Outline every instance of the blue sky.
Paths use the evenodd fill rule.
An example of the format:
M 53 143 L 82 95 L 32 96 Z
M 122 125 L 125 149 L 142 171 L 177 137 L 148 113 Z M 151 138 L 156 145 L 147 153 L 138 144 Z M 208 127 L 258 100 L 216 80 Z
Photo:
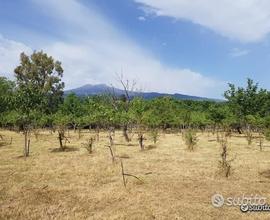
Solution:
M 270 51 L 269 37 L 270 27 L 270 2 L 266 0 L 241 0 L 237 1 L 229 0 L 200 0 L 194 1 L 182 0 L 58 0 L 0 0 L 0 74 L 12 78 L 14 67 L 19 63 L 19 54 L 23 51 L 29 54 L 34 50 L 43 50 L 62 62 L 64 69 L 64 79 L 67 88 L 72 88 L 86 84 L 104 83 L 117 85 L 116 75 L 123 73 L 125 78 L 137 81 L 137 88 L 147 91 L 153 91 L 188 94 L 220 98 L 228 82 L 244 85 L 247 77 L 252 78 L 262 86 L 269 89 Z

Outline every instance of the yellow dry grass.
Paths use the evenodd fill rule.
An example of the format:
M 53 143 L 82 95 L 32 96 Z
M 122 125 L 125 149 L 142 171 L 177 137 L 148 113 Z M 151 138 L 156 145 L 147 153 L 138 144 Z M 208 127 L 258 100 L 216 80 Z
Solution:
M 42 131 L 37 141 L 32 134 L 30 152 L 30 157 L 26 159 L 21 157 L 23 148 L 23 135 L 8 131 L 0 131 L 8 141 L 13 137 L 13 144 L 0 145 L 0 219 L 129 219 L 229 219 L 269 219 L 270 213 L 241 213 L 238 207 L 230 207 L 214 208 L 211 204 L 212 194 L 219 193 L 226 197 L 256 194 L 267 197 L 270 204 L 270 179 L 259 173 L 270 169 L 270 148 L 270 143 L 265 142 L 266 147 L 260 153 L 257 141 L 249 147 L 245 138 L 233 136 L 229 140 L 229 158 L 236 157 L 232 164 L 233 173 L 228 179 L 218 174 L 218 161 L 220 160 L 221 146 L 215 141 L 215 137 L 204 134 L 199 135 L 199 141 L 193 153 L 187 150 L 180 134 L 162 134 L 155 147 L 149 137 L 145 142 L 146 150 L 141 152 L 135 136 L 130 144 L 126 144 L 120 132 L 116 133 L 114 150 L 118 157 L 114 165 L 111 160 L 109 149 L 104 146 L 109 143 L 106 131 L 101 133 L 100 141 L 94 144 L 94 152 L 91 156 L 81 144 L 92 135 L 84 130 L 82 139 L 78 139 L 78 135 L 70 131 L 70 137 L 71 143 L 67 145 L 71 150 L 64 152 L 57 152 L 58 144 L 56 134 L 51 134 L 47 131 Z M 143 179 L 143 183 L 131 177 L 127 177 L 127 189 L 123 186 L 119 156 L 123 160 L 125 171 Z

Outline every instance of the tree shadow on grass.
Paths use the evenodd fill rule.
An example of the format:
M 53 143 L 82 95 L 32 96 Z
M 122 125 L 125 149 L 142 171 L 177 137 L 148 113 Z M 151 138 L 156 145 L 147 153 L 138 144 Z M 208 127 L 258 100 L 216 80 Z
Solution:
M 23 155 L 18 155 L 20 156 L 16 156 L 15 159 L 25 159 L 31 157 L 31 155 L 30 155 L 26 157 Z
M 145 150 L 149 150 L 156 149 L 158 147 L 155 145 L 149 145 L 145 147 Z
M 122 159 L 129 159 L 131 157 L 127 154 L 123 153 L 122 154 L 115 156 Z
M 209 139 L 208 142 L 216 142 L 218 140 L 214 139 Z
M 270 180 L 270 170 L 266 170 L 258 173 L 260 174 L 260 175 L 266 178 L 269 178 Z
M 51 153 L 55 153 L 66 152 L 73 152 L 81 150 L 80 149 L 76 147 L 67 147 L 63 149 L 62 149 L 58 147 L 56 148 L 51 148 L 49 149 Z
M 120 146 L 137 146 L 137 144 L 129 143 L 115 143 L 116 147 L 117 145 Z

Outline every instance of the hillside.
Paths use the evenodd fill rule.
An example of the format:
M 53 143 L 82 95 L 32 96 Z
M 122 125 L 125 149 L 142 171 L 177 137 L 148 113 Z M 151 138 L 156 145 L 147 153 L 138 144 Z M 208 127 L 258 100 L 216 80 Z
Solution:
M 124 94 L 124 90 L 123 90 L 116 88 L 113 89 L 112 87 L 108 86 L 105 84 L 100 84 L 94 85 L 88 84 L 74 89 L 73 89 L 65 91 L 65 95 L 67 95 L 71 93 L 74 93 L 79 96 L 89 96 L 105 94 L 114 91 L 116 95 L 120 95 Z M 132 92 L 131 95 L 132 97 L 140 96 L 146 99 L 151 99 L 159 97 L 169 96 L 180 100 L 203 100 L 218 101 L 222 101 L 220 100 L 212 99 L 204 97 L 194 96 L 181 94 L 177 93 L 173 94 L 164 93 L 152 92 Z

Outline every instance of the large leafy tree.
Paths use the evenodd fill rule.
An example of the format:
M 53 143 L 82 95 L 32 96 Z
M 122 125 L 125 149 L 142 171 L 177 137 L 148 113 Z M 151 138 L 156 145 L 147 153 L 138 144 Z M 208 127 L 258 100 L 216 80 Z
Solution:
M 20 56 L 20 65 L 16 67 L 15 71 L 16 92 L 15 99 L 16 107 L 16 111 L 20 113 L 20 120 L 25 136 L 25 156 L 28 156 L 29 152 L 29 146 L 30 140 L 28 134 L 33 122 L 37 121 L 37 118 L 42 114 L 50 114 L 56 111 L 63 98 L 62 99 L 63 94 L 64 84 L 62 81 L 63 69 L 60 62 L 55 60 L 42 51 L 38 52 L 34 52 L 31 56 L 27 56 L 24 52 Z
M 237 87 L 233 84 L 229 84 L 229 90 L 225 91 L 224 96 L 228 100 L 228 104 L 238 122 L 238 130 L 241 134 L 241 127 L 251 128 L 249 127 L 253 125 L 253 120 L 249 120 L 252 118 L 259 118 L 264 117 L 270 114 L 270 94 L 266 89 L 259 88 L 258 84 L 253 82 L 253 80 L 249 79 L 247 81 L 247 85 L 245 88 L 241 87 Z
M 38 52 L 34 52 L 30 57 L 23 53 L 20 56 L 20 65 L 14 70 L 16 79 L 16 84 L 18 89 L 20 106 L 22 104 L 23 111 L 26 112 L 31 109 L 37 109 L 45 113 L 51 113 L 56 111 L 59 104 L 62 100 L 64 85 L 62 81 L 63 69 L 60 62 L 55 60 L 42 51 Z
M 228 101 L 228 103 L 231 108 L 236 116 L 241 120 L 242 120 L 246 117 L 244 116 L 250 115 L 259 114 L 263 116 L 269 114 L 269 101 L 270 95 L 268 91 L 264 89 L 258 87 L 258 84 L 253 82 L 253 80 L 249 79 L 248 78 L 246 88 L 240 87 L 236 88 L 236 86 L 232 84 L 229 84 L 229 90 L 225 91 L 224 96 Z

